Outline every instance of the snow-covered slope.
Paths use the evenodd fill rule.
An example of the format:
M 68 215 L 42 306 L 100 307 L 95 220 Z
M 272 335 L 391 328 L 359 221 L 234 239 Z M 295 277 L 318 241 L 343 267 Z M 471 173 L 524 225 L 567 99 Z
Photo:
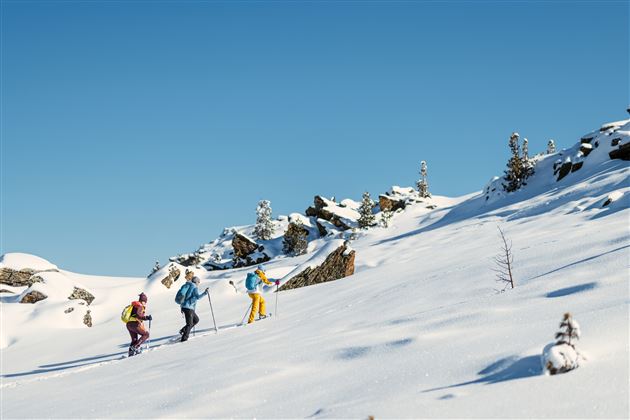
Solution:
M 215 333 L 208 301 L 199 301 L 197 336 L 185 344 L 164 344 L 184 324 L 173 300 L 177 287 L 167 289 L 159 283 L 159 274 L 148 279 L 117 279 L 79 275 L 61 270 L 64 276 L 95 293 L 93 328 L 54 328 L 55 319 L 31 305 L 15 304 L 2 296 L 2 330 L 12 331 L 2 352 L 2 418 L 63 417 L 264 417 L 441 417 L 556 418 L 629 417 L 628 261 L 630 244 L 628 164 L 621 160 L 597 159 L 560 181 L 548 182 L 542 165 L 523 191 L 487 200 L 485 191 L 458 198 L 433 197 L 438 209 L 416 204 L 393 216 L 391 226 L 361 232 L 351 245 L 356 252 L 356 273 L 346 279 L 265 296 L 273 317 L 246 327 L 234 327 L 242 320 L 250 302 L 242 287 L 247 268 L 210 272 L 195 268 L 203 287 L 209 286 L 219 331 Z M 560 376 L 542 376 L 540 353 L 553 338 L 564 312 L 571 312 L 580 323 L 583 337 L 577 346 L 587 359 L 579 369 Z M 148 312 L 153 314 L 151 351 L 132 359 L 120 359 L 128 344 L 127 332 L 119 319 L 121 309 L 142 290 L 149 294 Z M 514 244 L 516 288 L 497 294 L 492 259 L 500 250 L 499 225 Z M 323 238 L 310 242 L 308 254 L 293 258 L 279 256 L 266 264 L 271 278 L 281 278 L 315 262 L 336 238 Z

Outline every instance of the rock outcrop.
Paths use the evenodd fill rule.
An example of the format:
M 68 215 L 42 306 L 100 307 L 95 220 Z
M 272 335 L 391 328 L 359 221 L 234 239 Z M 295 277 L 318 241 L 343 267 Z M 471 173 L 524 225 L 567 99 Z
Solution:
M 68 298 L 68 299 L 73 300 L 84 300 L 89 306 L 95 298 L 91 293 L 84 289 L 75 286 L 72 293 Z
M 33 304 L 37 302 L 41 301 L 47 298 L 48 296 L 41 292 L 36 290 L 33 290 L 27 293 L 21 298 L 20 303 L 26 303 Z
M 407 201 L 403 198 L 399 198 L 383 194 L 379 195 L 379 206 L 381 211 L 388 210 L 394 212 L 400 209 L 404 209 Z
M 190 266 L 194 266 L 199 264 L 204 260 L 200 255 L 196 253 L 191 254 L 187 254 L 179 255 L 176 257 L 171 257 L 169 260 L 173 262 L 176 262 L 181 265 L 186 267 Z
M 160 281 L 168 290 L 172 285 L 172 284 L 178 280 L 181 273 L 181 272 L 178 268 L 173 265 L 171 265 L 168 270 L 169 274 Z
M 308 267 L 287 281 L 279 290 L 288 290 L 336 280 L 352 275 L 354 271 L 355 251 L 344 244 L 331 253 L 322 264 L 314 268 Z
M 618 141 L 616 145 L 618 146 L 618 148 L 613 150 L 609 152 L 609 157 L 612 159 L 620 159 L 626 161 L 630 160 L 630 142 L 626 143 L 620 146 Z
M 253 240 L 246 236 L 236 232 L 232 240 L 233 254 L 233 267 L 236 268 L 249 266 L 262 263 L 269 261 L 270 257 L 264 252 L 264 246 L 258 244 Z
M 331 222 L 335 226 L 343 230 L 347 230 L 352 228 L 347 221 L 338 215 L 326 208 L 332 206 L 328 205 L 331 203 L 330 200 L 327 200 L 318 195 L 314 197 L 314 206 L 307 208 L 305 212 L 306 216 L 313 217 Z
M 41 277 L 34 274 L 47 271 L 57 272 L 59 270 L 51 270 L 39 271 L 27 268 L 19 270 L 4 267 L 0 269 L 0 283 L 15 287 L 29 287 L 34 283 L 43 281 Z
M 256 242 L 244 235 L 236 233 L 232 241 L 232 246 L 234 250 L 234 254 L 236 257 L 244 259 L 245 258 L 257 250 L 258 250 L 259 246 Z

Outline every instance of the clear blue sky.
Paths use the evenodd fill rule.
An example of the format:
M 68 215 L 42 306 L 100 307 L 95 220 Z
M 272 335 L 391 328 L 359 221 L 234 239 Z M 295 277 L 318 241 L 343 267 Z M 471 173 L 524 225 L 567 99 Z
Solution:
M 162 261 L 216 238 L 224 226 L 254 223 L 257 200 L 271 199 L 275 215 L 305 210 L 315 194 L 358 199 L 365 189 L 376 195 L 395 185 L 413 185 L 422 159 L 428 161 L 431 192 L 453 196 L 480 190 L 492 176 L 501 174 L 508 157 L 507 137 L 514 129 L 530 139 L 530 152 L 543 151 L 549 137 L 560 147 L 571 146 L 581 135 L 607 121 L 625 118 L 629 99 L 629 18 L 627 1 L 410 2 L 2 1 L 2 192 L 1 252 L 28 252 L 41 256 L 68 270 L 93 274 L 146 275 L 156 259 Z

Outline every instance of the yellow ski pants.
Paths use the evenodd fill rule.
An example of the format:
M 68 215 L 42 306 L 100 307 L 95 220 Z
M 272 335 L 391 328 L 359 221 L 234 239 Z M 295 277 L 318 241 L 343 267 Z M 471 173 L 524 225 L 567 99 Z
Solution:
M 259 313 L 262 315 L 266 315 L 266 310 L 265 301 L 261 294 L 257 293 L 247 293 L 252 300 L 252 305 L 248 323 L 254 322 L 255 316 Z

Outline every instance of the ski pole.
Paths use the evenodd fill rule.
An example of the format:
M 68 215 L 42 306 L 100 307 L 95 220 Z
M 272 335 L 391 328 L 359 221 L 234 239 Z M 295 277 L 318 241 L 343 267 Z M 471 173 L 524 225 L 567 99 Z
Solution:
M 149 337 L 146 344 L 147 346 L 147 350 L 150 349 L 150 343 L 151 339 L 150 338 L 151 324 L 151 320 L 149 320 L 148 323 L 148 329 Z
M 252 302 L 247 309 L 243 318 L 240 324 L 240 325 L 244 325 L 245 321 L 245 320 L 247 316 L 250 311 L 251 308 L 253 304 Z
M 278 300 L 279 286 L 280 285 L 276 284 L 276 289 L 275 306 L 275 316 L 277 320 L 278 314 Z
M 212 315 L 215 328 L 215 331 L 218 335 L 218 330 L 214 314 L 210 296 L 208 292 L 207 294 L 208 298 Z

